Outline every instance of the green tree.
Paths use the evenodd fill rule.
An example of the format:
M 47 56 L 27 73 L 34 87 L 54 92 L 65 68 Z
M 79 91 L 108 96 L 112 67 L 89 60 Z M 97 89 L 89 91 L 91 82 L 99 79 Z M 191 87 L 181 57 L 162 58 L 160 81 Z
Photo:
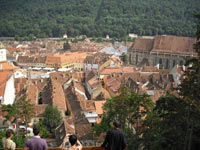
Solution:
M 122 53 L 121 57 L 120 55 L 121 60 L 125 63 L 127 62 L 127 55 L 124 53 Z
M 48 138 L 49 136 L 49 132 L 46 128 L 42 121 L 40 119 L 39 123 L 38 121 L 36 125 L 40 128 L 40 134 L 41 138 Z
M 158 149 L 169 150 L 174 149 L 181 150 L 185 150 L 200 149 L 200 138 L 199 140 L 200 132 L 200 117 L 199 119 L 200 111 L 200 100 L 199 102 L 200 97 L 199 93 L 200 85 L 200 58 L 196 57 L 187 61 L 186 65 L 188 65 L 184 75 L 183 74 L 183 79 L 178 89 L 179 95 L 175 96 L 171 94 L 167 94 L 166 96 L 162 97 L 156 102 L 156 106 L 152 114 L 147 117 L 143 125 L 145 128 L 143 136 L 143 146 L 147 149 L 151 150 Z M 198 24 L 197 35 L 197 43 L 194 45 L 199 57 L 200 45 L 199 41 L 200 35 L 200 26 Z M 197 15 L 198 19 L 200 24 L 200 15 Z
M 19 35 L 15 35 L 15 40 L 17 41 L 21 41 L 21 39 Z
M 103 108 L 104 108 L 105 112 L 106 112 L 103 117 L 102 121 L 100 125 L 95 125 L 94 130 L 96 134 L 107 131 L 110 127 L 109 123 L 114 120 L 118 120 L 120 121 L 122 130 L 124 131 L 127 138 L 128 144 L 129 149 L 138 149 L 140 145 L 140 141 L 141 129 L 139 125 L 143 122 L 144 117 L 149 114 L 154 106 L 153 102 L 152 101 L 149 97 L 148 95 L 144 94 L 140 95 L 136 93 L 130 91 L 127 87 L 123 87 L 120 95 L 107 100 Z
M 143 133 L 143 139 L 144 141 L 142 142 L 145 148 L 146 149 L 153 150 L 157 149 L 168 150 L 175 149 L 179 150 L 183 149 L 185 141 L 186 130 L 187 126 L 186 121 L 187 123 L 188 108 L 189 110 L 188 104 L 183 101 L 182 99 L 175 96 L 171 94 L 167 94 L 167 95 L 162 97 L 156 102 L 156 106 L 150 115 L 147 116 L 143 124 L 144 128 Z
M 199 91 L 200 87 L 200 14 L 195 15 L 198 19 L 198 23 L 196 37 L 197 35 L 197 41 L 195 45 L 194 46 L 195 49 L 198 54 L 198 56 L 194 58 L 187 60 L 186 65 L 187 65 L 187 69 L 183 77 L 183 80 L 179 87 L 180 93 L 179 92 L 180 95 L 183 99 L 189 106 L 188 114 L 187 129 L 185 145 L 184 149 L 189 149 L 193 148 L 194 143 L 200 143 L 200 142 L 199 138 L 197 138 L 200 134 L 200 130 L 199 121 L 200 119 L 196 117 L 196 116 L 200 115 L 200 95 Z M 200 147 L 200 144 L 197 145 Z
M 8 112 L 6 116 L 6 117 L 8 120 L 13 117 L 16 121 L 17 129 L 17 134 L 18 132 L 18 118 L 19 118 L 25 123 L 26 129 L 26 133 L 28 133 L 27 130 L 28 124 L 34 116 L 35 114 L 34 109 L 34 105 L 29 103 L 31 102 L 28 99 L 27 101 L 25 96 L 23 96 L 18 99 L 20 100 L 17 100 L 14 104 L 10 105 L 2 105 L 2 110 Z
M 58 109 L 57 107 L 50 105 L 48 105 L 45 109 L 45 111 L 43 115 L 43 123 L 46 127 L 51 133 L 54 133 L 55 129 L 62 121 L 62 117 L 61 113 Z
M 66 50 L 70 50 L 71 48 L 71 47 L 68 41 L 66 41 L 63 46 L 63 49 Z
M 19 135 L 17 136 L 14 132 L 14 135 L 12 139 L 16 144 L 16 148 L 23 148 L 24 146 L 25 141 L 27 140 L 26 137 L 22 136 L 24 135 Z M 0 147 L 2 148 L 3 147 L 2 142 L 2 138 L 6 137 L 5 133 L 6 135 L 6 130 L 0 130 L 0 140 L 1 138 L 0 143 Z

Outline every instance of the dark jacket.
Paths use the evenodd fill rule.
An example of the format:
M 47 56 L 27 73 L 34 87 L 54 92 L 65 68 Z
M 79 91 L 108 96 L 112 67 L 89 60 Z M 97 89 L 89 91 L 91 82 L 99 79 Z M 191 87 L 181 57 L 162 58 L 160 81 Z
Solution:
M 124 150 L 126 148 L 126 144 L 125 135 L 118 129 L 113 129 L 109 131 L 108 131 L 106 135 L 105 139 L 102 145 L 100 146 L 102 147 L 106 147 L 106 149 L 111 150 Z

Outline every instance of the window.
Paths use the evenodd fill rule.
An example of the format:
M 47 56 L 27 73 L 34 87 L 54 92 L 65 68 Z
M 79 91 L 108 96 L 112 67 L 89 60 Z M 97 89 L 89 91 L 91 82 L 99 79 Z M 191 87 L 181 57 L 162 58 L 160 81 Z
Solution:
M 136 54 L 136 64 L 138 64 L 138 54 Z
M 169 61 L 170 60 L 166 59 L 166 69 L 170 68 L 169 67 Z
M 39 104 L 43 104 L 42 95 L 42 94 L 43 93 L 39 92 L 38 104 L 41 105 Z
M 162 64 L 162 59 L 160 57 L 159 61 L 159 64 Z
M 176 61 L 174 59 L 173 62 L 173 68 L 176 64 Z
M 180 61 L 180 66 L 183 66 L 183 60 Z

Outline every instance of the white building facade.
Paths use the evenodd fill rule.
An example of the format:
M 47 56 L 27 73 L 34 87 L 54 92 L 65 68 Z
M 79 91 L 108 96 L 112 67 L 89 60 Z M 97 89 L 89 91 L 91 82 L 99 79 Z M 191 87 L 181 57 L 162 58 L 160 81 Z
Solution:
M 5 88 L 4 94 L 1 98 L 1 103 L 6 105 L 11 104 L 13 104 L 15 100 L 15 94 L 14 79 L 14 75 L 12 74 L 8 79 L 6 83 Z
M 0 61 L 6 61 L 7 60 L 6 53 L 6 49 L 2 49 L 0 46 Z

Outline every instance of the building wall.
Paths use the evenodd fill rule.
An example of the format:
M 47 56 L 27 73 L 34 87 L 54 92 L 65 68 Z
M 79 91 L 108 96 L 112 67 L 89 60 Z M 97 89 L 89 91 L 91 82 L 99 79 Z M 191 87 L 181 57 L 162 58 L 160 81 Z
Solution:
M 127 53 L 128 55 L 128 63 L 134 65 L 140 65 L 145 66 L 147 61 L 148 61 L 149 65 L 152 66 L 156 66 L 158 64 L 162 65 L 162 68 L 167 69 L 171 69 L 175 66 L 177 65 L 181 66 L 184 65 L 187 59 L 192 58 L 192 56 L 185 56 L 169 54 L 157 53 L 142 52 L 138 51 L 131 51 Z
M 6 49 L 0 49 L 0 61 L 6 61 L 7 60 L 6 55 Z
M 139 65 L 144 59 L 144 58 L 148 60 L 149 65 L 153 65 L 152 62 L 153 62 L 152 59 L 153 59 L 149 52 L 145 52 L 141 51 L 143 52 L 139 51 L 132 51 L 127 53 L 128 56 L 128 60 L 129 64 L 135 65 Z
M 92 90 L 89 84 L 87 83 L 89 82 L 86 82 L 86 86 L 87 90 L 90 95 L 92 94 Z
M 83 71 L 84 65 L 83 63 L 74 63 L 74 69 L 77 70 Z
M 99 66 L 99 71 L 100 71 L 104 68 L 108 66 L 110 66 L 111 60 L 110 58 L 108 61 L 107 61 L 103 64 Z
M 96 88 L 92 90 L 91 99 L 95 99 L 98 95 L 99 97 L 99 95 L 102 91 L 102 89 L 101 85 L 98 85 L 97 88 Z
M 151 54 L 152 58 L 152 60 L 151 64 L 154 66 L 158 64 L 162 64 L 164 69 L 171 69 L 175 66 L 177 65 L 181 66 L 184 65 L 187 59 L 192 58 L 191 56 L 183 56 L 179 55 L 163 54 Z
M 15 93 L 14 80 L 14 76 L 12 75 L 7 82 L 6 85 L 4 96 L 4 102 L 3 103 L 7 105 L 8 104 L 13 104 L 15 99 Z
M 60 64 L 54 63 L 46 63 L 46 67 L 49 68 L 60 68 L 62 66 Z

